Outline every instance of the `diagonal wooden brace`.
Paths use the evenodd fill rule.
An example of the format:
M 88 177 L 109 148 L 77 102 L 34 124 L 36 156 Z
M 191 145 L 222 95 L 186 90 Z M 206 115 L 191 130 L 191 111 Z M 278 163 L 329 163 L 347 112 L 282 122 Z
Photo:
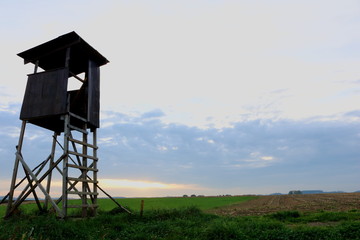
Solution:
M 54 165 L 45 172 L 42 177 L 41 176 L 38 180 L 31 188 L 23 197 L 18 199 L 14 204 L 10 210 L 6 213 L 5 218 L 8 218 L 27 197 L 31 192 L 33 190 L 37 187 L 38 183 L 42 182 L 55 167 L 56 166 L 64 159 L 65 155 L 62 155 L 54 164 Z M 61 218 L 63 218 L 64 217 L 63 213 L 61 211 L 59 212 L 58 213 Z M 56 205 L 57 209 L 60 209 L 57 207 Z
M 47 192 L 45 188 L 41 185 L 41 183 L 37 178 L 33 172 L 31 170 L 24 160 L 20 154 L 17 154 L 17 156 L 20 161 L 29 175 L 31 176 L 33 181 L 35 181 L 35 182 L 40 189 L 46 197 L 50 202 L 59 215 L 62 217 L 62 212 L 58 206 L 56 204 L 51 197 Z M 33 186 L 31 189 L 34 188 Z M 35 186 L 36 188 L 36 185 Z
M 26 186 L 18 197 L 14 204 L 15 205 L 19 202 L 21 203 L 23 200 L 20 202 L 20 201 L 23 197 L 26 192 L 27 192 L 30 186 L 32 190 L 36 188 L 29 185 L 31 184 L 27 184 L 27 186 Z M 49 160 L 50 158 L 48 157 L 41 165 L 39 169 L 37 171 L 35 175 L 38 176 Z M 21 181 L 20 180 L 19 184 L 16 185 L 14 189 L 19 185 L 20 185 Z M 38 168 L 36 168 L 31 172 L 33 172 Z M 22 178 L 25 180 L 26 178 L 27 177 Z
M 40 167 L 46 164 L 47 162 L 47 160 L 44 161 L 37 166 L 32 170 L 33 172 L 37 170 Z M 14 186 L 14 190 L 15 189 L 19 186 L 25 181 L 26 177 L 24 177 Z M 3 198 L 0 202 L 1 205 L 8 197 L 10 193 L 9 191 Z M 38 174 L 37 172 L 36 177 Z M 21 198 L 20 195 L 19 198 Z

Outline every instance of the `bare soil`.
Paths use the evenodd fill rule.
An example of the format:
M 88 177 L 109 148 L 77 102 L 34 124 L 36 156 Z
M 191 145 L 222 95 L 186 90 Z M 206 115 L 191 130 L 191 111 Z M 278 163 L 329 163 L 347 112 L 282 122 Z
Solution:
M 239 216 L 262 215 L 283 211 L 296 210 L 300 212 L 334 211 L 338 211 L 360 210 L 360 193 L 333 193 L 329 194 L 317 194 L 281 195 L 259 196 L 256 199 L 227 206 L 212 210 L 209 212 L 221 215 Z

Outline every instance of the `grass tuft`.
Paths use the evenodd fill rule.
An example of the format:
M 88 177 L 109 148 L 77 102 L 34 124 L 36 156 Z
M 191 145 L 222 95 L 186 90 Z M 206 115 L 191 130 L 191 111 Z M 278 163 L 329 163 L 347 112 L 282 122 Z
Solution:
M 268 215 L 269 218 L 281 221 L 293 221 L 295 219 L 299 218 L 301 216 L 299 212 L 297 211 L 281 211 L 276 213 Z

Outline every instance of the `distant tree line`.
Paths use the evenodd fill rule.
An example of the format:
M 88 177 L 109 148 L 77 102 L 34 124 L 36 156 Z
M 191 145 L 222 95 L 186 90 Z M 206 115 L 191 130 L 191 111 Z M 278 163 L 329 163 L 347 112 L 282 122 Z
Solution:
M 203 195 L 198 195 L 194 194 L 190 195 L 191 196 L 184 194 L 186 195 L 183 195 L 184 198 L 191 197 L 206 197 Z M 233 195 L 227 194 L 225 195 L 218 195 L 218 197 L 228 197 Z
M 290 195 L 297 194 L 302 194 L 302 191 L 298 190 L 292 190 L 291 191 L 290 190 L 288 194 Z

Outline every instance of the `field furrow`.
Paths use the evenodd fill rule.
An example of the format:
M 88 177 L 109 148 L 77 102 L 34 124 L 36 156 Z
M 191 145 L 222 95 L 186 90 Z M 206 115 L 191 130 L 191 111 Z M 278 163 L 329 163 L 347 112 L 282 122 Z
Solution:
M 331 194 L 326 194 L 282 195 L 260 196 L 257 198 L 252 200 L 213 210 L 210 212 L 222 215 L 242 216 L 253 215 L 260 215 L 282 211 L 296 210 L 302 212 L 331 211 L 339 211 L 360 210 L 360 193 L 333 193 Z

